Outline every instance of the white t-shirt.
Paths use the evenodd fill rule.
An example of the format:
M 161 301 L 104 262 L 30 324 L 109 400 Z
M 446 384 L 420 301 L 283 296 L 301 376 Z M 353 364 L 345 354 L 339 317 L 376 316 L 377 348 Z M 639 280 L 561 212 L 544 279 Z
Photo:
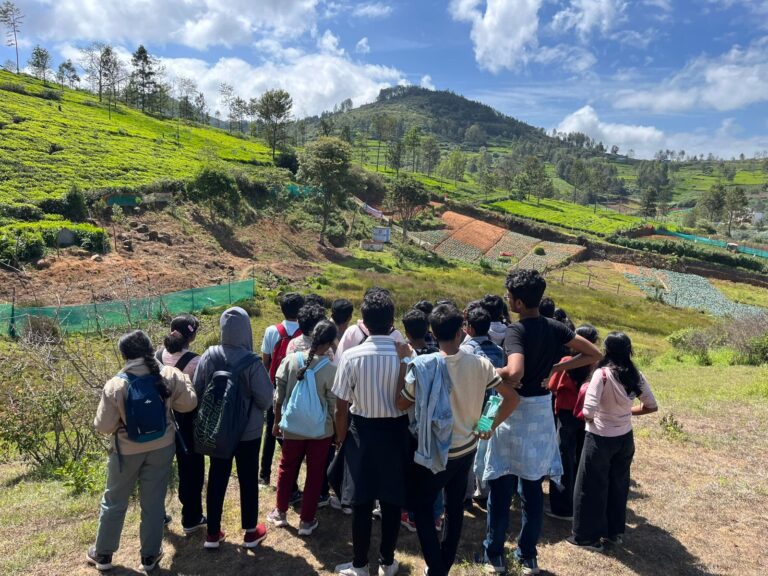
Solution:
M 270 325 L 265 331 L 261 347 L 261 352 L 264 354 L 272 355 L 276 347 L 280 340 L 280 335 L 275 325 Z M 283 320 L 282 323 L 289 335 L 295 334 L 299 327 L 298 322 L 294 321 Z

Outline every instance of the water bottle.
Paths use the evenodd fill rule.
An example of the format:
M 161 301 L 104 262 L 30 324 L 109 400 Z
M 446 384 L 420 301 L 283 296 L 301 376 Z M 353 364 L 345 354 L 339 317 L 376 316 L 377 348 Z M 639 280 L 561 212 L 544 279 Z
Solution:
M 501 396 L 497 395 L 494 395 L 489 398 L 483 413 L 478 422 L 475 428 L 475 432 L 481 433 L 490 432 L 500 404 L 502 400 Z

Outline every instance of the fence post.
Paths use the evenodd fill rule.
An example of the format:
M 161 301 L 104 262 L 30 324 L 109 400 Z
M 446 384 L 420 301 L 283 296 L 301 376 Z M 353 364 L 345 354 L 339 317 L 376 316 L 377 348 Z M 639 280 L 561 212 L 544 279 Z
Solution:
M 620 289 L 620 283 L 617 283 L 617 289 L 616 294 L 619 295 Z
M 231 289 L 231 274 L 228 278 L 228 294 L 229 304 L 231 307 L 232 302 Z
M 191 299 L 192 305 L 191 312 L 194 312 L 195 310 L 194 288 L 194 286 L 193 285 L 191 288 Z
M 591 279 L 592 277 L 591 272 L 588 276 L 588 279 L 587 288 L 590 288 L 591 284 Z
M 98 314 L 97 306 L 93 289 L 91 289 L 92 297 L 92 302 L 94 310 L 96 326 L 96 328 L 100 335 L 101 335 L 102 331 L 100 325 Z
M 561 273 L 561 284 L 564 284 L 564 270 L 562 270 Z
M 15 340 L 18 336 L 16 329 L 15 320 L 15 309 L 16 293 L 16 289 L 14 286 L 13 290 L 12 301 L 11 315 L 8 335 Z
M 678 295 L 676 292 L 675 297 L 675 302 L 674 306 L 677 307 L 678 301 Z

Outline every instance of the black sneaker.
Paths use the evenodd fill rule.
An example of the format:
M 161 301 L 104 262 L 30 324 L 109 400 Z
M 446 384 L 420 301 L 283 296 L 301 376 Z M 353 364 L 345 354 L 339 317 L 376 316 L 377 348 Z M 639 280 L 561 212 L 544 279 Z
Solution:
M 603 552 L 603 547 L 602 543 L 598 540 L 594 542 L 581 543 L 576 540 L 574 536 L 570 536 L 565 540 L 570 544 L 579 548 L 592 551 L 599 552 Z
M 617 535 L 607 536 L 602 538 L 603 544 L 608 544 L 614 546 L 619 546 L 623 545 L 624 541 L 622 536 L 624 535 L 618 534 Z
M 164 526 L 167 526 L 171 524 L 172 520 L 172 516 L 165 514 L 164 519 Z
M 99 571 L 107 571 L 113 569 L 112 560 L 112 554 L 97 554 L 96 551 L 95 545 L 93 545 L 87 550 L 86 557 L 88 564 L 95 567 Z
M 264 477 L 260 476 L 258 482 L 259 486 L 269 486 L 270 484 L 270 478 L 268 477 Z
M 145 572 L 149 572 L 153 570 L 157 567 L 159 562 L 164 554 L 162 548 L 157 555 L 151 556 L 141 556 L 141 564 L 138 570 Z
M 297 489 L 291 496 L 289 502 L 290 505 L 295 505 L 301 502 L 303 497 L 303 495 L 302 491 Z
M 197 523 L 189 526 L 183 526 L 183 531 L 185 535 L 188 535 L 196 532 L 203 527 L 207 525 L 207 519 L 204 515 L 200 517 Z

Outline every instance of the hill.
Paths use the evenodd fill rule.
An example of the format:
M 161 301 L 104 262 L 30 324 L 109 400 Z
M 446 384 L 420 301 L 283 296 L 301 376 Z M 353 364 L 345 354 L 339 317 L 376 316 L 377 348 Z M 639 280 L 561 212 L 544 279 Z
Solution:
M 106 189 L 128 190 L 165 180 L 189 179 L 206 161 L 217 160 L 233 167 L 250 167 L 271 164 L 270 154 L 265 145 L 249 138 L 237 137 L 207 126 L 151 117 L 121 104 L 109 111 L 106 102 L 101 103 L 92 95 L 83 91 L 44 85 L 31 77 L 0 71 L 0 203 L 40 203 L 48 199 L 59 198 L 74 185 L 88 192 Z

